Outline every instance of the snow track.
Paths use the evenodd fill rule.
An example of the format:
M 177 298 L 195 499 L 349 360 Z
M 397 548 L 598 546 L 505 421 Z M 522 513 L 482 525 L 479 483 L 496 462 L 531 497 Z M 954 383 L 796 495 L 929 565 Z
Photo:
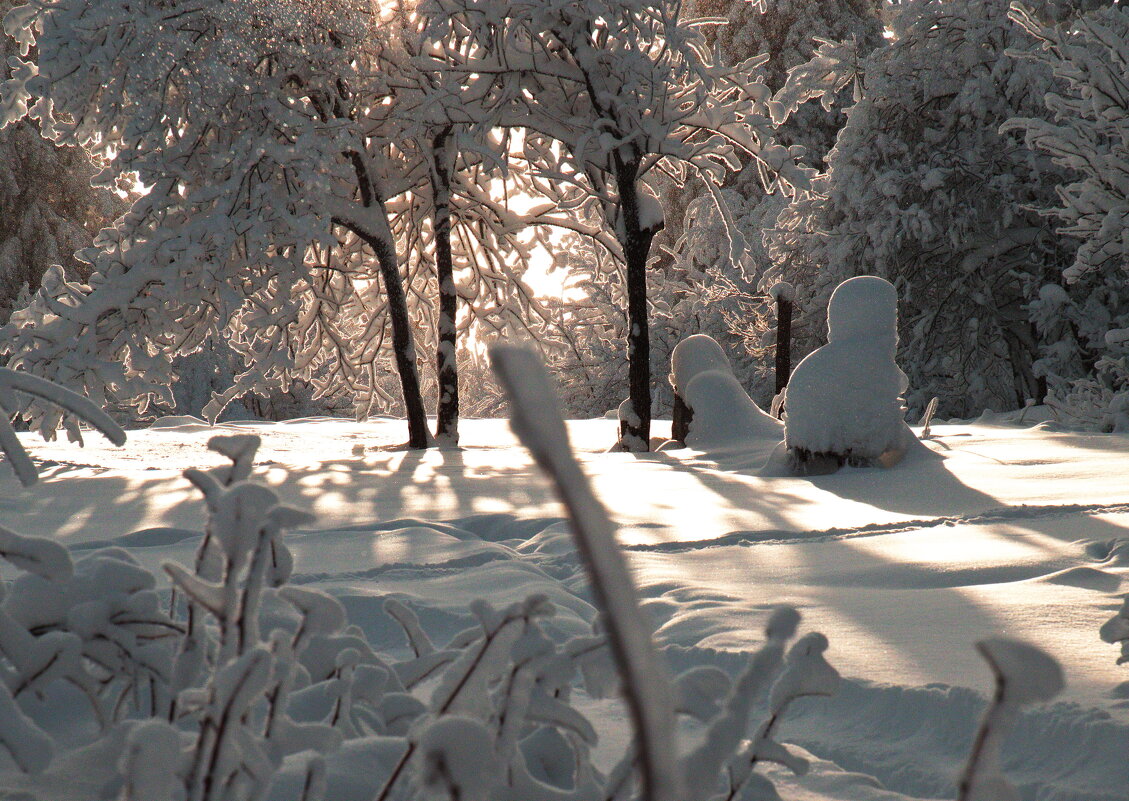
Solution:
M 893 523 L 869 524 L 855 527 L 802 531 L 775 530 L 737 531 L 706 540 L 654 543 L 637 543 L 624 545 L 626 550 L 644 552 L 681 553 L 708 548 L 737 545 L 760 544 L 813 543 L 927 530 L 941 526 L 976 525 L 1050 519 L 1073 515 L 1129 514 L 1129 503 L 1105 504 L 1060 504 L 1039 506 L 1027 505 L 999 508 L 977 514 L 946 516 Z

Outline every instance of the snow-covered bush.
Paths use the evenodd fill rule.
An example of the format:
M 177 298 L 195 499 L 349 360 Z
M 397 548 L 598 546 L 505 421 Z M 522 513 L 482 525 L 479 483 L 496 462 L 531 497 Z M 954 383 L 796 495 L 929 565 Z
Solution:
M 673 439 L 698 448 L 734 443 L 750 437 L 777 436 L 782 432 L 780 423 L 768 415 L 753 402 L 731 370 L 728 358 L 716 340 L 704 334 L 697 334 L 681 340 L 672 353 L 670 381 L 675 391 L 674 419 L 672 433 Z
M 722 348 L 714 338 L 705 334 L 694 334 L 683 339 L 675 346 L 671 354 L 671 371 L 669 379 L 674 395 L 672 414 L 672 439 L 685 443 L 693 415 L 692 408 L 687 405 L 686 394 L 690 382 L 698 373 L 708 370 L 716 370 L 732 374 L 732 370 L 728 358 Z
M 785 399 L 786 418 L 785 440 L 794 470 L 803 473 L 837 468 L 843 464 L 864 465 L 897 461 L 913 437 L 905 423 L 902 397 L 908 381 L 896 362 L 898 293 L 890 282 L 874 276 L 861 276 L 844 281 L 833 291 L 828 308 L 828 343 L 805 357 L 796 368 L 787 389 Z
M 9 585 L 0 604 L 0 745 L 12 759 L 0 762 L 0 784 L 38 796 L 59 784 L 129 801 L 280 799 L 363 801 L 420 797 L 558 799 L 676 798 L 684 772 L 695 782 L 708 774 L 711 798 L 728 798 L 745 786 L 764 792 L 772 783 L 752 770 L 759 762 L 780 761 L 801 772 L 806 765 L 773 738 L 779 717 L 794 698 L 833 691 L 837 674 L 821 657 L 827 641 L 817 634 L 800 638 L 785 657 L 800 616 L 786 607 L 769 616 L 766 642 L 734 684 L 713 669 L 695 668 L 671 681 L 665 677 L 651 643 L 606 515 L 592 497 L 564 440 L 533 436 L 530 446 L 550 454 L 546 466 L 558 480 L 571 463 L 572 522 L 604 617 L 591 632 L 559 642 L 543 624 L 554 608 L 542 595 L 497 610 L 484 600 L 471 604 L 468 627 L 444 643 L 433 642 L 409 606 L 389 598 L 383 609 L 403 630 L 407 644 L 369 641 L 331 594 L 289 583 L 294 564 L 282 531 L 311 519 L 250 478 L 259 439 L 255 436 L 214 436 L 208 446 L 231 459 L 231 466 L 185 472 L 204 496 L 209 517 L 192 565 L 164 563 L 172 591 L 121 547 L 102 547 L 77 558 L 57 543 L 0 529 L 0 557 L 22 572 Z M 629 699 L 647 696 L 637 737 L 610 772 L 599 771 L 593 760 L 596 730 L 572 702 L 580 691 L 599 698 L 617 688 L 607 655 L 609 640 Z M 675 711 L 699 719 L 710 736 L 680 761 L 672 748 Z M 536 393 L 515 405 L 515 422 L 532 415 L 542 436 L 555 405 Z M 661 770 L 645 769 L 642 791 L 633 769 L 654 751 L 660 723 L 669 747 Z M 755 729 L 750 719 L 755 701 L 770 689 L 768 717 Z M 713 786 L 728 766 L 729 787 Z
M 1114 644 L 1121 643 L 1121 654 L 1117 660 L 1118 664 L 1129 662 L 1129 597 L 1127 597 L 1118 612 L 1102 625 L 1100 632 L 1101 639 L 1108 643 Z

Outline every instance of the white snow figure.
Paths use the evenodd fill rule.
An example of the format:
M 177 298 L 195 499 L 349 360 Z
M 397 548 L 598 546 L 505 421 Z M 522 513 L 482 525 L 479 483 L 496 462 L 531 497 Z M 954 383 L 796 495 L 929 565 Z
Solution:
M 779 438 L 780 423 L 764 412 L 750 398 L 734 375 L 725 352 L 712 337 L 701 333 L 684 338 L 672 351 L 672 370 L 670 378 L 675 394 L 675 406 L 672 427 L 672 438 L 696 448 L 708 448 L 726 445 L 739 440 L 758 437 Z
M 757 406 L 731 372 L 714 369 L 701 372 L 694 376 L 686 389 L 685 401 L 694 414 L 685 440 L 692 448 L 708 450 L 752 438 L 770 439 L 774 443 L 779 443 L 782 424 Z
M 913 437 L 904 421 L 903 395 L 909 383 L 895 361 L 897 341 L 897 292 L 891 283 L 875 276 L 859 276 L 841 283 L 832 294 L 828 308 L 828 343 L 812 352 L 797 366 L 787 386 L 785 404 L 786 412 L 785 441 L 794 473 L 807 474 L 832 472 L 845 463 L 856 466 L 892 465 L 902 458 Z

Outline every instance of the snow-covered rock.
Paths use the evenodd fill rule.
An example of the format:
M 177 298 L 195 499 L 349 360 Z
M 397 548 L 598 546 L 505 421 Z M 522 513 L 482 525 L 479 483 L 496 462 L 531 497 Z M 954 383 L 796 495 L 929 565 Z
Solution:
M 904 408 L 901 396 L 907 388 L 907 378 L 895 362 L 897 310 L 897 290 L 886 280 L 872 276 L 861 276 L 842 282 L 832 295 L 828 309 L 828 344 L 812 352 L 798 365 L 787 387 L 785 442 L 799 470 L 816 461 L 859 464 L 894 463 L 906 449 L 913 437 L 903 419 Z

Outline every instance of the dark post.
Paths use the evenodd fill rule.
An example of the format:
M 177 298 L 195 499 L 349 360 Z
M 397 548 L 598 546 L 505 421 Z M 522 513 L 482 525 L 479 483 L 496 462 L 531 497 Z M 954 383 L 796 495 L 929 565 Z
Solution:
M 791 284 L 781 282 L 772 287 L 769 294 L 776 300 L 777 324 L 775 355 L 775 393 L 779 394 L 788 384 L 791 369 L 790 346 L 792 315 L 795 292 Z

